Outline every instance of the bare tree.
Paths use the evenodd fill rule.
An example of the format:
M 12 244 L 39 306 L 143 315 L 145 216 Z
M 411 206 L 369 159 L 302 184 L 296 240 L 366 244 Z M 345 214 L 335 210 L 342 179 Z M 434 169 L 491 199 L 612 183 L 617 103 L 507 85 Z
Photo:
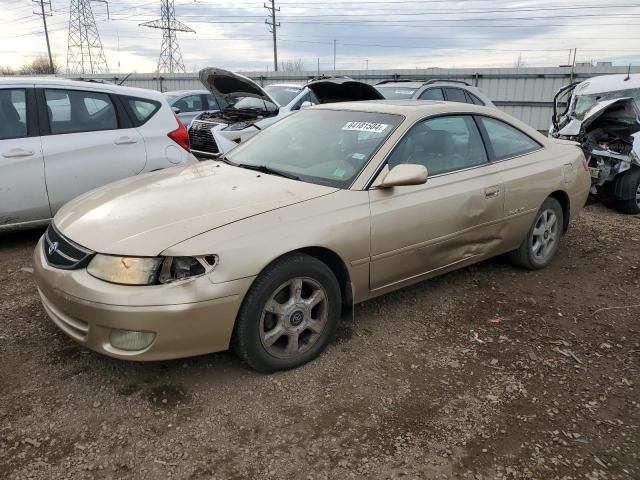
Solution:
M 61 72 L 61 67 L 54 61 L 52 70 L 51 66 L 47 57 L 41 56 L 22 66 L 19 72 L 22 75 L 37 75 L 56 74 Z
M 522 56 L 521 52 L 514 63 L 514 68 L 521 68 L 525 66 L 525 62 L 522 57 Z
M 8 66 L 0 66 L 0 76 L 13 75 L 17 74 L 16 73 L 14 69 Z
M 296 58 L 298 59 L 287 60 L 280 63 L 279 69 L 284 72 L 300 72 L 304 71 L 304 60 L 301 58 Z

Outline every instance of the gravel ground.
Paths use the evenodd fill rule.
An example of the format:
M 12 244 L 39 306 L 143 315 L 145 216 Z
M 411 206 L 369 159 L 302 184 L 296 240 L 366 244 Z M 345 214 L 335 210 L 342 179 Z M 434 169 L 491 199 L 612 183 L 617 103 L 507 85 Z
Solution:
M 588 207 L 572 226 L 553 265 L 541 272 L 524 272 L 497 258 L 357 306 L 354 319 L 341 327 L 334 342 L 318 360 L 297 370 L 265 376 L 248 370 L 229 352 L 184 360 L 147 364 L 128 363 L 100 356 L 76 345 L 55 328 L 42 311 L 30 273 L 31 253 L 41 231 L 0 236 L 0 478 L 79 479 L 91 478 L 272 479 L 502 478 L 571 479 L 640 479 L 640 217 L 624 216 L 597 205 Z

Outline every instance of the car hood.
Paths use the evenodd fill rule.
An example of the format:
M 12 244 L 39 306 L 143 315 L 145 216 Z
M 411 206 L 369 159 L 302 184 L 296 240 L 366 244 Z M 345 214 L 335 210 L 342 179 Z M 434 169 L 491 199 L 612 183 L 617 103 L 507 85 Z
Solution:
M 239 97 L 251 97 L 263 99 L 278 105 L 278 104 L 265 90 L 248 77 L 223 69 L 214 67 L 210 67 L 201 70 L 199 73 L 199 78 L 201 82 L 214 96 L 222 98 L 229 103 L 234 103 Z
M 384 99 L 384 96 L 372 85 L 345 77 L 340 78 L 332 78 L 320 79 L 309 82 L 306 87 L 313 91 L 321 104 L 349 101 L 359 101 Z
M 100 253 L 123 255 L 156 256 L 169 247 L 199 234 L 252 216 L 335 192 L 335 188 L 312 184 L 231 166 L 220 162 L 206 161 L 187 167 L 176 167 L 126 179 L 84 194 L 65 205 L 55 216 L 54 223 L 63 234 L 80 245 Z
M 604 124 L 616 123 L 621 121 L 625 122 L 629 136 L 634 133 L 640 131 L 640 112 L 632 98 L 617 98 L 596 103 L 586 112 L 582 120 L 572 118 L 557 134 L 568 137 L 574 137 L 589 130 L 591 126 L 596 127 L 596 124 Z

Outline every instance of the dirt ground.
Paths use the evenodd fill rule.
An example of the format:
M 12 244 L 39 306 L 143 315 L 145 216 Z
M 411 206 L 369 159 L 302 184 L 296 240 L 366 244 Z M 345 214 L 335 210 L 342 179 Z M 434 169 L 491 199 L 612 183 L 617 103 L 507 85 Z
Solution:
M 525 272 L 498 258 L 403 290 L 358 306 L 352 323 L 344 324 L 330 348 L 317 360 L 297 370 L 265 376 L 248 370 L 229 352 L 184 360 L 147 364 L 128 363 L 103 357 L 76 345 L 55 328 L 41 308 L 29 267 L 32 250 L 41 231 L 0 236 L 0 478 L 77 479 L 91 478 L 206 479 L 424 479 L 447 478 L 482 479 L 640 479 L 640 218 L 622 215 L 593 204 L 574 223 L 553 265 L 541 272 Z

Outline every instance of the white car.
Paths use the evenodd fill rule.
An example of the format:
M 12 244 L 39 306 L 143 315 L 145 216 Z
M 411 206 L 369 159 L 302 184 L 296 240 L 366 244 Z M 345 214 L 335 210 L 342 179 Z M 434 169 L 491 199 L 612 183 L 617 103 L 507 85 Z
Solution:
M 174 91 L 164 92 L 164 94 L 177 117 L 187 127 L 196 116 L 206 111 L 219 111 L 224 102 L 219 102 L 208 90 L 184 90 L 182 91 Z
M 25 228 L 46 224 L 63 204 L 83 193 L 116 180 L 142 173 L 197 161 L 190 151 L 188 132 L 172 111 L 163 94 L 153 91 L 94 82 L 82 82 L 52 78 L 7 77 L 0 79 L 0 230 Z
M 347 77 L 335 77 L 313 79 L 304 85 L 290 84 L 272 84 L 263 88 L 247 77 L 233 72 L 218 68 L 207 68 L 200 71 L 199 76 L 201 82 L 217 98 L 227 104 L 218 112 L 205 112 L 195 117 L 189 127 L 190 140 L 194 153 L 200 156 L 215 157 L 227 153 L 239 144 L 281 119 L 307 106 L 347 101 L 376 100 L 385 98 L 373 86 Z
M 632 214 L 640 214 L 640 74 L 620 74 L 594 77 L 582 82 L 575 82 L 560 89 L 554 98 L 554 111 L 549 132 L 550 136 L 579 142 L 586 156 L 592 179 L 591 193 L 597 198 L 602 199 L 622 212 Z

